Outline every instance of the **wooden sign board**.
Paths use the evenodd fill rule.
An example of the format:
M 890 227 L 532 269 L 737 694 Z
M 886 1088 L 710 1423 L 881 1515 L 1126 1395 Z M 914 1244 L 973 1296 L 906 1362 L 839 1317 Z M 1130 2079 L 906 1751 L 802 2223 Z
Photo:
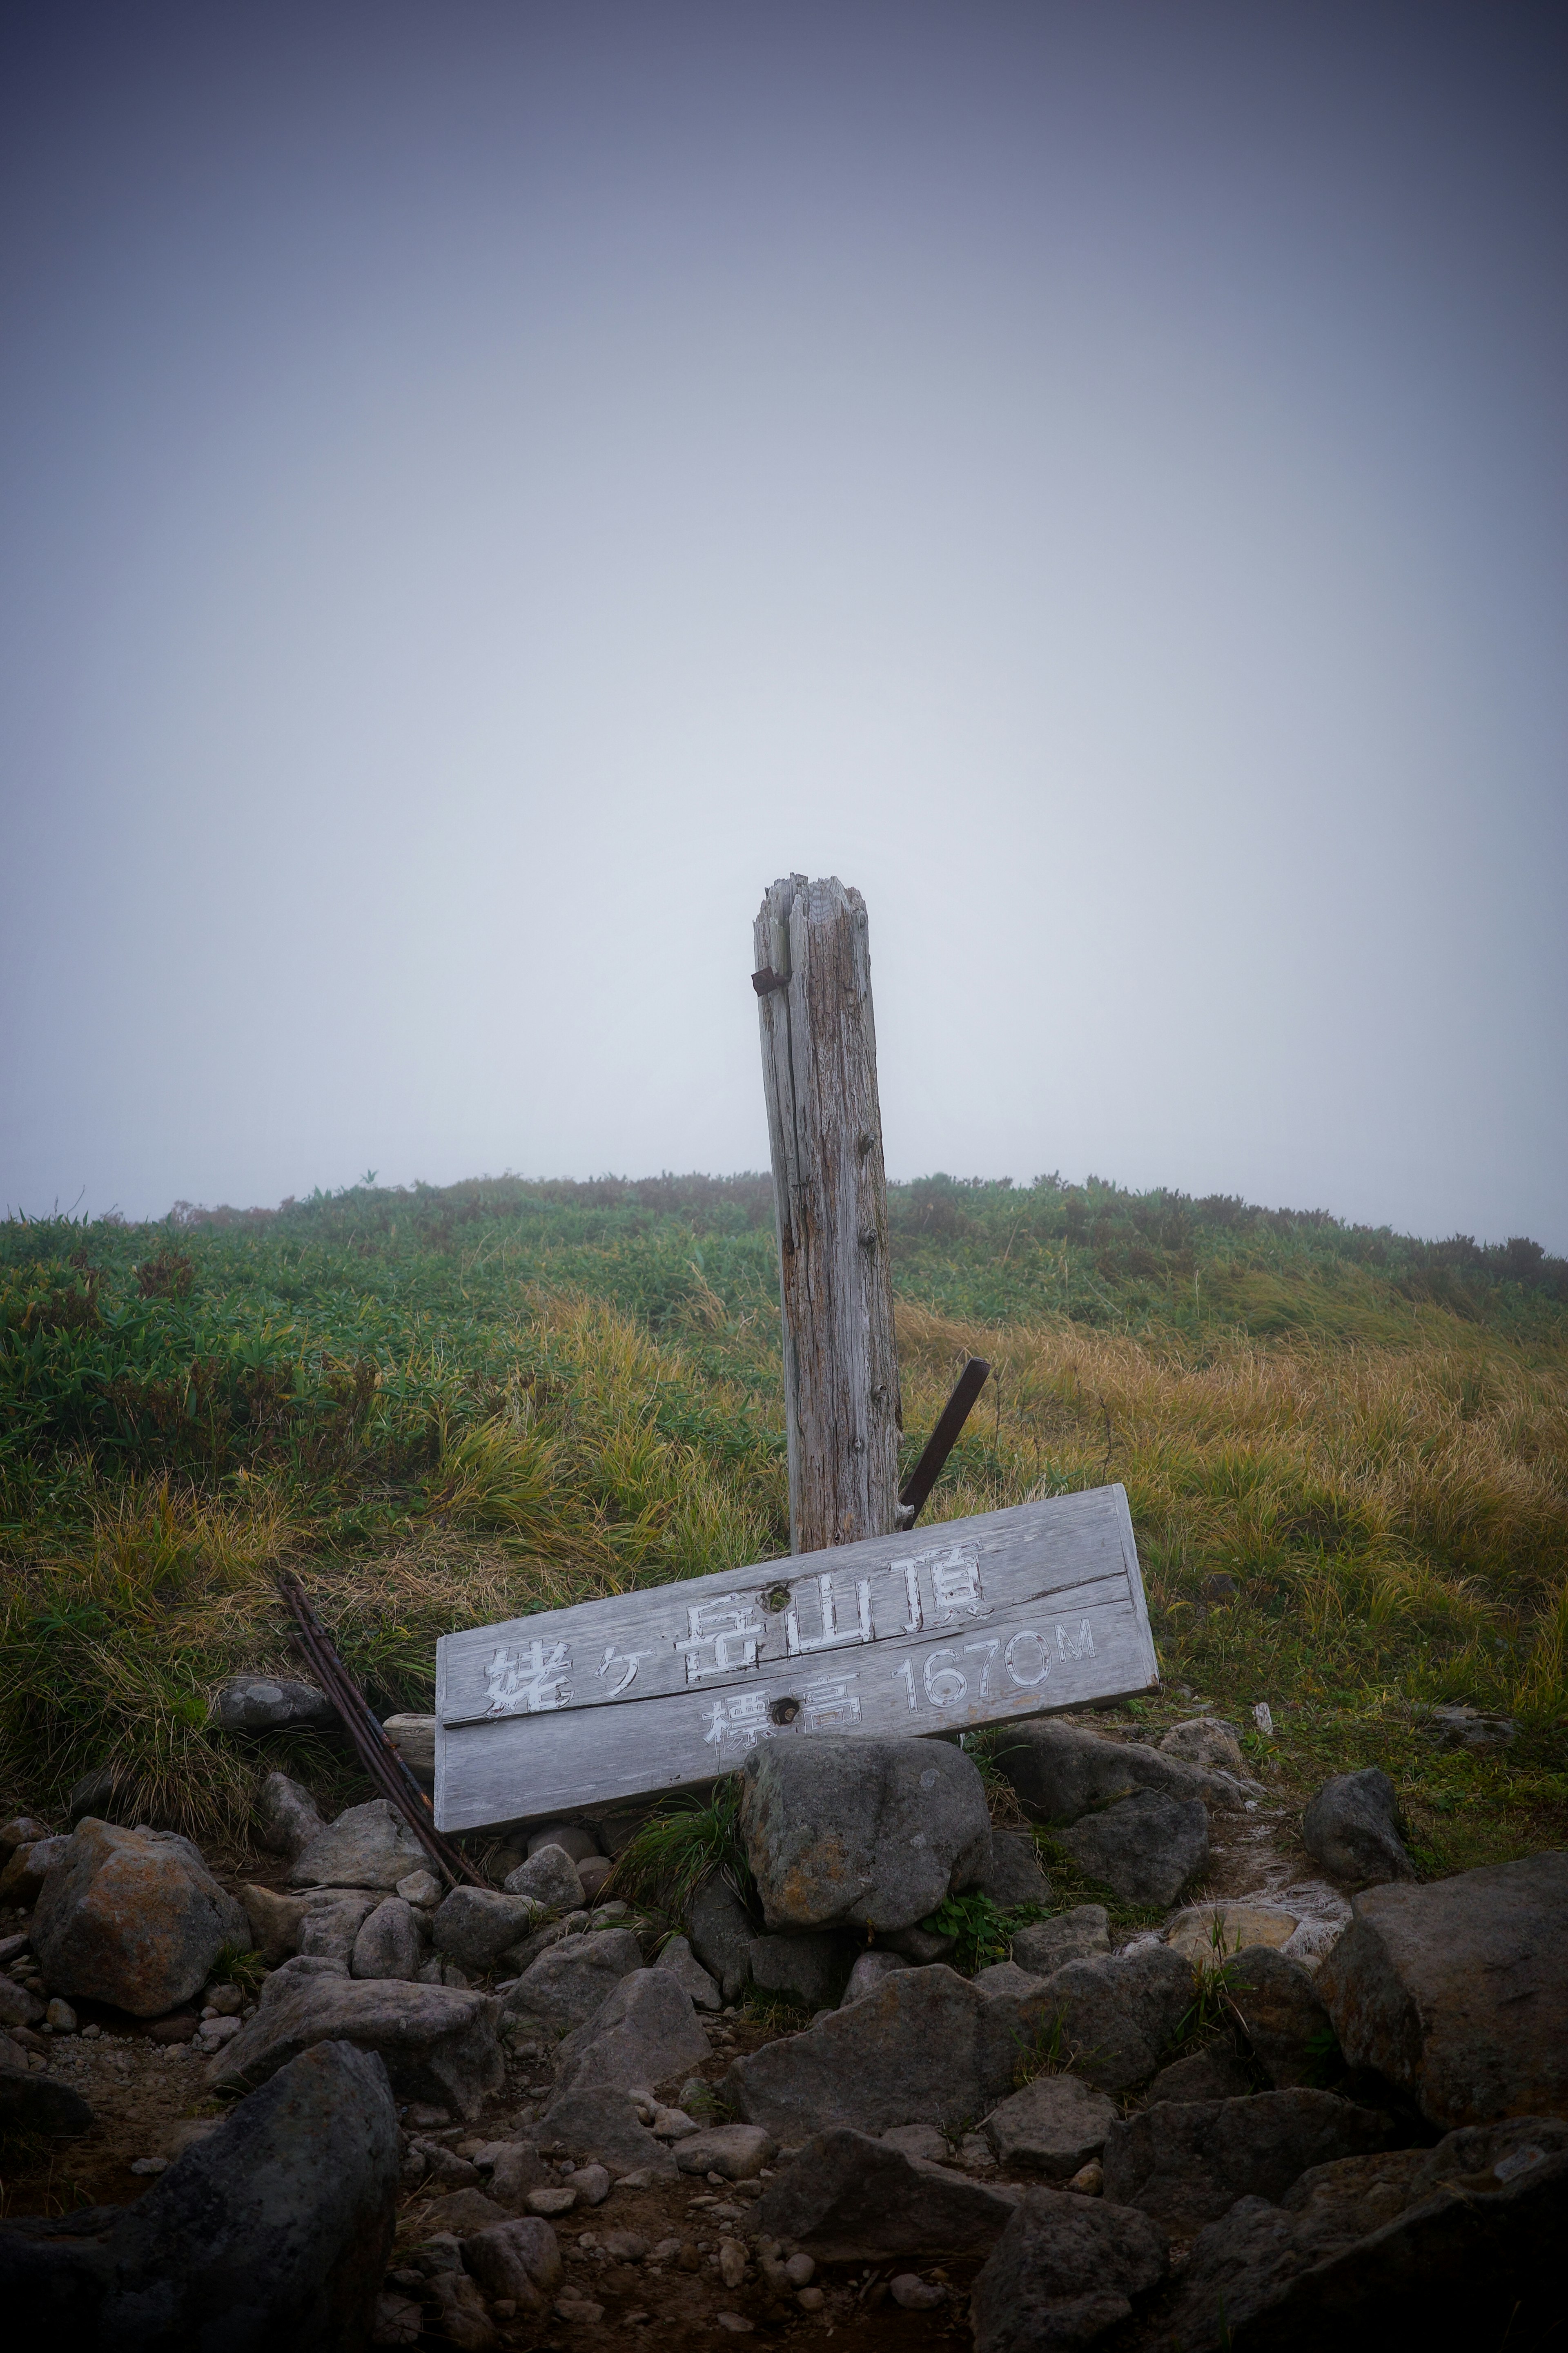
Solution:
M 437 1642 L 435 1814 L 442 1831 L 459 1831 L 542 1820 L 699 1786 L 738 1767 L 758 1740 L 828 1733 L 889 1737 L 952 1732 L 1149 1690 L 1158 1674 L 1125 1491 L 1115 1485 L 451 1634 Z

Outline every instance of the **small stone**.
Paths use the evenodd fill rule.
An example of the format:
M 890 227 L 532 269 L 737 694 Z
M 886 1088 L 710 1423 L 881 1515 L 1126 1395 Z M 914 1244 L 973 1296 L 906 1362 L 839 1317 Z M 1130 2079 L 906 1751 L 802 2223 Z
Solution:
M 394 1894 L 386 1898 L 368 1915 L 356 1934 L 350 1962 L 351 1973 L 355 1978 L 416 1981 L 425 1956 L 414 1910 L 405 1900 Z
M 594 1855 L 578 1860 L 575 1866 L 585 1898 L 591 1902 L 598 1896 L 613 1873 L 616 1865 L 609 1858 Z
M 881 1947 L 860 1954 L 856 1959 L 838 2006 L 844 2009 L 873 1991 L 886 1976 L 914 1966 L 907 1957 Z
M 397 1883 L 395 1893 L 402 1901 L 419 1910 L 431 1910 L 442 1901 L 442 1885 L 429 1870 L 421 1869 L 408 1874 Z
M 1154 1789 L 1143 1789 L 1084 1817 L 1058 1833 L 1058 1841 L 1085 1875 L 1106 1885 L 1128 1901 L 1163 1905 L 1173 1904 L 1191 1880 L 1207 1867 L 1209 1853 L 1208 1814 L 1202 1798 L 1176 1799 Z
M 531 1858 L 548 1846 L 557 1847 L 574 1863 L 587 1859 L 599 1857 L 600 1852 L 597 1841 L 591 1831 L 580 1823 L 560 1821 L 547 1824 L 531 1832 L 526 1841 L 526 1857 Z
M 611 2175 L 602 2164 L 591 2163 L 575 2169 L 570 2178 L 571 2187 L 586 2205 L 596 2208 L 608 2197 L 611 2186 Z
M 720 2247 L 720 2271 L 724 2285 L 731 2289 L 740 2286 L 745 2278 L 747 2267 L 747 2260 L 744 2249 L 733 2239 L 725 2239 Z
M 682 2174 L 700 2174 L 712 2180 L 738 2182 L 755 2179 L 776 2154 L 778 2143 L 767 2131 L 754 2125 L 738 2123 L 700 2130 L 674 2143 L 676 2162 Z
M 650 2253 L 650 2243 L 647 2238 L 637 2232 L 611 2232 L 604 2234 L 599 2242 L 603 2251 L 612 2261 L 629 2263 L 638 2262 Z M 661 2260 L 667 2261 L 679 2251 L 679 2241 L 665 2241 L 652 2252 Z
M 143 2177 L 158 2175 L 167 2169 L 170 2160 L 163 2156 L 140 2158 L 131 2163 L 129 2169 L 133 2175 Z
M 690 1906 L 689 1926 L 691 1950 L 719 1985 L 725 2001 L 732 2004 L 746 1984 L 750 1970 L 750 1949 L 757 1933 L 755 1925 L 731 1889 L 723 1882 L 715 1878 L 700 1889 Z
M 1211 1718 L 1200 1718 L 1178 1724 L 1166 1732 L 1158 1744 L 1160 1753 L 1213 1770 L 1226 1771 L 1239 1778 L 1245 1774 L 1245 1761 L 1237 1739 L 1230 1727 Z
M 796 2292 L 795 2302 L 801 2309 L 807 2312 L 820 2311 L 825 2306 L 826 2295 L 822 2289 L 809 2285 Z
M 1369 1767 L 1359 1772 L 1332 1777 L 1314 1796 L 1302 1815 L 1302 1839 L 1310 1854 L 1330 1875 L 1350 1886 L 1415 1880 L 1415 1870 L 1398 1833 L 1396 1796 L 1392 1782 L 1380 1768 Z
M 249 1926 L 249 1943 L 268 1967 L 274 1968 L 298 1952 L 302 1925 L 310 1909 L 308 1897 L 290 1894 L 247 1883 L 239 1892 Z
M 573 2290 L 557 2297 L 553 2308 L 556 2317 L 569 2324 L 594 2326 L 604 2317 L 604 2306 Z
M 718 2327 L 732 2334 L 753 2333 L 754 2324 L 742 2315 L 731 2311 L 721 2311 L 715 2315 L 715 2322 Z
M 563 2184 L 553 2187 L 542 2187 L 527 2191 L 525 2202 L 530 2212 L 544 2218 L 569 2212 L 577 2202 L 577 2192 L 574 2187 Z
M 647 2125 L 657 2137 L 668 2141 L 686 2138 L 702 2129 L 700 2124 L 683 2109 L 668 2107 L 656 2105 Z
M 889 2291 L 895 2304 L 904 2310 L 928 2310 L 935 2308 L 944 2301 L 945 2292 L 942 2285 L 925 2281 L 916 2274 L 902 2274 L 892 2278 L 889 2284 Z
M 212 1987 L 208 1993 L 208 2004 L 215 2014 L 223 2017 L 238 2017 L 244 2006 L 244 1997 L 240 1988 L 233 1983 L 222 1983 Z
M 9 1854 L 20 1846 L 37 1842 L 52 1835 L 48 1827 L 37 1820 L 24 1815 L 11 1818 L 0 1829 L 0 1852 Z M 8 1939 L 0 1947 L 0 1958 L 10 1958 L 8 1947 L 20 1950 L 27 1940 L 23 1937 Z
M 815 2259 L 803 2252 L 797 2252 L 785 2259 L 783 2266 L 785 2277 L 791 2285 L 796 2288 L 805 2288 L 815 2277 L 816 2267 Z
M 950 2163 L 952 2154 L 946 2137 L 934 2126 L 921 2122 L 889 2128 L 880 2135 L 881 2142 L 906 2156 L 941 2164 Z
M 326 1827 L 310 1792 L 281 1771 L 268 1774 L 258 1799 L 257 1810 L 265 1843 L 292 1862 Z
M 1110 1947 L 1108 1915 L 1102 1906 L 1092 1905 L 1073 1907 L 1047 1921 L 1032 1925 L 1016 1932 L 1011 1939 L 1011 1956 L 1014 1963 L 1037 1977 L 1048 1976 L 1069 1961 L 1109 1955 Z
M 1206 1965 L 1216 1964 L 1250 1947 L 1282 1947 L 1299 1926 L 1298 1915 L 1279 1906 L 1227 1902 L 1190 1907 L 1176 1915 L 1164 1931 L 1166 1943 L 1193 1961 Z
M 699 2010 L 717 2012 L 722 2006 L 722 1994 L 713 1978 L 696 1958 L 686 1936 L 677 1935 L 668 1938 L 658 1956 L 655 1966 L 673 1973 Z
M 426 1866 L 425 1853 L 411 1827 L 387 1799 L 378 1799 L 347 1809 L 311 1839 L 294 1859 L 289 1876 L 293 1888 L 363 1888 L 393 1894 L 399 1880 Z
M 1103 2165 L 1100 2159 L 1095 2158 L 1086 2164 L 1062 2186 L 1068 2190 L 1082 2196 L 1099 2196 L 1102 2194 L 1104 2179 Z
M 255 1733 L 283 1729 L 332 1729 L 341 1721 L 332 1702 L 315 1687 L 296 1680 L 251 1675 L 230 1679 L 216 1694 L 213 1715 L 220 1728 L 230 1733 Z
M 552 1843 L 541 1846 L 521 1865 L 508 1873 L 502 1883 L 507 1894 L 524 1897 L 542 1910 L 568 1912 L 584 1905 L 584 1892 L 574 1862 L 561 1847 Z

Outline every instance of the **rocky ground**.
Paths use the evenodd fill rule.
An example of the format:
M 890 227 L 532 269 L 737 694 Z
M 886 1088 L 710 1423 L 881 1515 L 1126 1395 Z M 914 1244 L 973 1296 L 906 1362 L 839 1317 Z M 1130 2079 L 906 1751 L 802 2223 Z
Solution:
M 1552 1854 L 1418 1886 L 1381 1773 L 1339 1776 L 1292 1818 L 1246 1776 L 1231 1728 L 1196 1717 L 1147 1744 L 1131 1723 L 1051 1719 L 1025 1727 L 989 1784 L 956 1746 L 829 1738 L 758 1747 L 742 1776 L 741 1821 L 755 1908 L 711 1878 L 672 1921 L 604 1899 L 605 1825 L 551 1824 L 500 1856 L 500 1887 L 444 1890 L 405 1824 L 380 1799 L 323 1821 L 308 1792 L 275 1774 L 261 1801 L 270 1855 L 204 1858 L 181 1838 L 85 1814 L 69 1834 L 13 1820 L 0 1887 L 0 2120 L 6 2133 L 0 2288 L 18 2316 L 78 2311 L 79 2342 L 113 2342 L 128 2280 L 154 2276 L 193 2343 L 213 2298 L 254 2274 L 260 2342 L 559 2348 L 764 2335 L 880 2348 L 973 2339 L 979 2353 L 1070 2343 L 1121 2348 L 1368 2342 L 1431 2306 L 1432 2326 L 1512 2327 L 1510 2353 L 1539 2342 L 1534 2284 L 1568 2218 L 1568 1862 Z M 981 1903 L 1006 1953 L 967 1974 L 962 1925 Z M 1059 1884 L 1047 1881 L 1028 1823 L 1049 1827 Z

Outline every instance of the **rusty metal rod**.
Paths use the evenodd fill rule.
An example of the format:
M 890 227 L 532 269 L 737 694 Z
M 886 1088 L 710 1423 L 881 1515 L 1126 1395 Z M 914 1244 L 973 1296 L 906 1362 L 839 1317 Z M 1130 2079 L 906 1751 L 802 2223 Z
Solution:
M 336 1710 L 367 1773 L 384 1797 L 399 1810 L 448 1884 L 465 1883 L 481 1888 L 488 1883 L 436 1827 L 428 1799 L 370 1707 L 326 1632 L 297 1577 L 288 1572 L 279 1572 L 277 1583 L 297 1622 L 296 1641 Z
M 966 1364 L 921 1457 L 900 1490 L 898 1523 L 900 1529 L 912 1526 L 946 1462 L 990 1371 L 989 1361 L 972 1356 Z

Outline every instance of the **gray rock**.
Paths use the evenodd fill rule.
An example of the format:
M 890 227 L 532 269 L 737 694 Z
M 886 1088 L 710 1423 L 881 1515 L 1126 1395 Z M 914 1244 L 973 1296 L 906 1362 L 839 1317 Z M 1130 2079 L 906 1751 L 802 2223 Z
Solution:
M 752 1978 L 759 1994 L 811 2011 L 837 2004 L 848 1973 L 849 1957 L 842 1939 L 828 1934 L 768 1934 L 754 1939 L 751 1953 Z
M 1442 2128 L 1481 2124 L 1510 2115 L 1562 2113 L 1568 2109 L 1568 1975 L 1561 1958 L 1568 1943 L 1568 1853 L 1553 1852 L 1420 1885 L 1382 1885 L 1354 1897 L 1352 1923 L 1320 1968 L 1315 1981 L 1351 2066 L 1370 2066 L 1415 2098 L 1425 2115 Z
M 1003 1961 L 976 1971 L 970 1981 L 978 1989 L 989 1995 L 1004 1993 L 1017 1996 L 1038 1991 L 1040 1979 L 1010 1961 Z
M 539 1907 L 526 1896 L 463 1885 L 454 1887 L 440 1904 L 434 1915 L 431 1936 L 437 1952 L 477 1974 L 488 1972 L 508 1951 L 528 1937 Z
M 1278 2199 L 1310 2167 L 1384 2150 L 1394 2135 L 1389 2118 L 1326 2092 L 1297 2089 L 1216 2101 L 1160 2103 L 1111 2127 L 1103 2152 L 1105 2197 L 1146 2211 L 1178 2237 L 1190 2237 L 1246 2194 Z
M 915 1966 L 925 1966 L 936 1961 L 948 1959 L 957 1946 L 957 1936 L 931 1931 L 918 1925 L 885 1933 L 882 1938 L 882 1948 L 903 1957 Z
M 629 1930 L 615 1929 L 560 1938 L 531 1962 L 505 1998 L 506 2012 L 520 2019 L 533 2021 L 547 2033 L 563 2036 L 594 2018 L 619 1980 L 642 1968 L 641 1950 L 636 1935 Z
M 1148 1788 L 1117 1801 L 1058 1833 L 1059 1842 L 1087 1876 L 1102 1883 L 1126 1901 L 1167 1905 L 1175 1903 L 1191 1880 L 1206 1868 L 1209 1855 L 1207 1811 L 1201 1799 L 1178 1799 Z
M 1142 1791 L 1154 1791 L 1182 1802 L 1198 1799 L 1219 1810 L 1241 1810 L 1254 1786 L 1138 1743 L 1107 1739 L 1057 1717 L 1011 1726 L 994 1759 L 1032 1817 L 1047 1823 L 1068 1825 L 1110 1800 Z
M 1245 2064 L 1229 2044 L 1215 2043 L 1161 2068 L 1144 2094 L 1146 2105 L 1167 2100 L 1182 2102 L 1205 2102 L 1248 2096 L 1255 2087 Z
M 673 1973 L 695 2006 L 699 2010 L 718 2011 L 723 2007 L 723 1996 L 710 1975 L 696 1959 L 687 1938 L 678 1935 L 669 1937 L 657 1957 L 655 1966 Z
M 1038 2187 L 1027 2191 L 974 2283 L 970 2305 L 975 2353 L 1037 2353 L 1037 2348 L 1084 2345 L 1131 2316 L 1134 2302 L 1160 2284 L 1169 2268 L 1166 2235 L 1147 2215 L 1103 2200 Z
M 1312 1972 L 1269 1946 L 1253 1946 L 1245 1948 L 1225 1966 L 1224 1979 L 1228 2006 L 1242 2026 L 1253 2055 L 1275 2090 L 1321 2082 L 1325 2064 L 1334 2054 L 1333 2029 Z
M 817 1735 L 807 1740 L 763 1742 L 750 1751 L 742 1772 L 741 1828 L 768 1928 L 776 1930 L 817 1929 L 843 1924 L 889 1932 L 918 1925 L 951 1894 L 975 1884 L 990 1860 L 990 1826 L 983 1783 L 972 1758 L 944 1742 Z
M 382 1727 L 405 1766 L 423 1788 L 433 1788 L 435 1774 L 435 1750 L 437 1718 L 433 1715 L 397 1714 L 384 1719 Z
M 425 1852 L 410 1826 L 387 1799 L 377 1799 L 344 1810 L 299 1852 L 290 1869 L 289 1881 L 293 1887 L 362 1887 L 394 1892 L 399 1880 L 426 1865 Z
M 426 1955 L 412 1906 L 395 1895 L 384 1899 L 366 1918 L 356 1936 L 351 1957 L 351 1973 L 356 1978 L 414 1981 Z
M 670 2149 L 640 2123 L 631 2096 L 623 2089 L 606 2086 L 574 2089 L 554 2099 L 539 2128 L 542 2147 L 581 2161 L 590 2159 L 603 2165 L 615 2179 L 646 2172 L 655 2179 L 675 2179 L 677 2165 Z
M 675 2143 L 676 2162 L 681 2173 L 703 2176 L 715 2172 L 728 2181 L 753 2180 L 777 2154 L 777 2142 L 764 2129 L 746 2123 L 714 2126 L 682 2137 Z
M 257 1814 L 265 1845 L 293 1862 L 326 1827 L 309 1791 L 280 1771 L 267 1775 L 258 1799 Z
M 707 2059 L 710 2048 L 687 1994 L 669 1972 L 640 1968 L 622 1978 L 594 2016 L 563 2038 L 557 2054 L 562 2091 L 601 2085 L 648 2090 Z
M 249 1945 L 270 1968 L 297 1952 L 301 1927 L 308 1910 L 308 1901 L 304 1896 L 282 1894 L 258 1885 L 247 1884 L 240 1889 L 240 1899 L 247 1918 Z
M 13 1850 L 0 1875 L 0 1905 L 11 1905 L 26 1911 L 36 1904 L 50 1870 L 65 1856 L 70 1844 L 68 1837 L 58 1835 L 20 1843 Z
M 510 2212 L 523 2212 L 530 2191 L 553 2182 L 556 2178 L 545 2163 L 535 2141 L 521 2139 L 507 2143 L 495 2157 L 489 2175 L 489 2191 L 494 2201 Z
M 1047 1976 L 1069 1961 L 1109 1955 L 1110 1948 L 1108 1915 L 1102 1906 L 1092 1905 L 1075 1906 L 1047 1921 L 1029 1926 L 1015 1933 L 1011 1940 L 1011 1958 L 1020 1967 L 1036 1975 Z
M 314 1687 L 295 1680 L 256 1675 L 233 1678 L 221 1687 L 216 1696 L 213 1715 L 220 1729 L 232 1733 L 256 1733 L 281 1729 L 337 1729 L 342 1722 L 331 1700 Z
M 574 1863 L 600 1855 L 600 1848 L 592 1831 L 583 1824 L 564 1820 L 545 1825 L 531 1832 L 527 1840 L 526 1855 L 531 1858 L 545 1847 L 552 1845 L 562 1850 Z
M 890 2128 L 879 2136 L 883 2143 L 907 2157 L 922 2158 L 931 2163 L 946 2164 L 951 2162 L 952 2153 L 946 2137 L 935 2126 L 923 2124 L 912 2124 Z
M 510 1896 L 526 1898 L 539 1910 L 566 1912 L 582 1907 L 585 1894 L 574 1862 L 558 1844 L 551 1843 L 542 1846 L 506 1876 L 502 1885 Z
M 914 2121 L 945 2126 L 977 2117 L 1013 2089 L 1019 2063 L 1047 2031 L 1056 2006 L 1048 1984 L 1026 2000 L 985 1996 L 945 1965 L 896 1972 L 850 2007 L 835 2011 L 805 2031 L 734 2059 L 724 2079 L 724 2096 L 742 2119 L 762 2125 L 786 2147 L 840 2125 L 868 2134 Z
M 492 2224 L 465 2240 L 462 2255 L 467 2270 L 493 2298 L 510 2298 L 521 2313 L 542 2313 L 562 2275 L 562 2261 L 556 2235 L 551 2225 L 540 2217 L 527 2217 Z
M 1043 1983 L 1042 2012 L 1047 2035 L 1059 2031 L 1059 2048 L 1075 2071 L 1100 2090 L 1114 2096 L 1130 2092 L 1151 2075 L 1193 2007 L 1196 1988 L 1191 1966 L 1168 1947 L 1154 1945 L 1122 1954 L 1066 1964 Z
M 350 1974 L 347 1963 L 331 1957 L 295 1955 L 281 1964 L 267 1977 L 262 1985 L 258 2002 L 261 2007 L 281 1998 L 284 1992 L 301 1978 L 324 1976 L 345 1979 Z
M 8 1977 L 0 1976 L 0 2026 L 37 2026 L 45 2019 L 46 2003 L 21 1984 Z
M 0 2063 L 0 2141 L 16 2135 L 73 2138 L 91 2130 L 96 2121 L 92 2110 L 76 2092 L 54 2077 L 16 2065 Z
M 1352 1886 L 1415 1879 L 1415 1868 L 1399 1835 L 1396 1796 L 1392 1782 L 1378 1767 L 1332 1777 L 1304 1809 L 1301 1837 L 1309 1853 L 1331 1877 Z
M 721 1880 L 712 1879 L 699 1890 L 691 1904 L 688 1926 L 692 1951 L 719 1984 L 725 2003 L 735 2003 L 745 1988 L 750 1974 L 750 1949 L 757 1933 L 754 1922 L 731 1889 Z
M 1068 2180 L 1100 2152 L 1118 2113 L 1112 2102 L 1069 2073 L 1039 2074 L 1023 2088 L 1000 2103 L 984 2122 L 984 2135 L 999 2164 L 1005 2169 L 1039 2174 L 1055 2180 Z
M 54 1992 L 104 2001 L 139 2017 L 158 2017 L 186 2000 L 204 1984 L 221 1948 L 247 1941 L 248 1925 L 243 1907 L 218 1885 L 192 1843 L 169 1832 L 120 1828 L 89 1818 L 80 1822 L 50 1872 L 37 1901 L 31 1929 L 33 1949 L 42 1973 Z
M 227 2353 L 270 2353 L 281 2343 L 300 2353 L 356 2353 L 368 2344 L 394 2228 L 398 2168 L 397 2118 L 383 2066 L 363 2053 L 337 2042 L 306 2052 L 237 2106 L 216 2131 L 187 2148 L 140 2201 L 128 2208 L 89 2210 L 54 2236 L 47 2226 L 0 2225 L 0 2293 L 9 2330 L 103 2350 L 222 2345 Z
M 1199 1718 L 1180 1723 L 1166 1732 L 1158 1744 L 1159 1753 L 1206 1769 L 1227 1773 L 1238 1779 L 1245 1778 L 1245 1761 L 1236 1735 L 1231 1727 L 1213 1718 Z
M 1465 1703 L 1432 1708 L 1429 1722 L 1442 1746 L 1461 1747 L 1485 1752 L 1510 1745 L 1517 1736 L 1517 1725 L 1510 1717 L 1482 1714 Z
M 575 1865 L 586 1901 L 592 1903 L 597 1900 L 613 1875 L 615 1865 L 610 1859 L 600 1856 L 589 1856 L 577 1861 Z
M 904 1957 L 879 1947 L 860 1953 L 855 1961 L 839 2004 L 844 2009 L 872 1990 L 887 1976 L 913 1965 Z
M 297 1929 L 298 1952 L 304 1957 L 339 1961 L 348 1969 L 361 1927 L 378 1905 L 375 1894 L 354 1888 L 326 1888 L 310 1892 L 304 1899 L 304 1910 Z
M 770 2183 L 756 2211 L 760 2232 L 791 2242 L 820 2262 L 878 2261 L 902 2255 L 965 2252 L 991 2244 L 1010 2221 L 1018 2192 L 981 2184 L 942 2166 L 908 2157 L 888 2142 L 842 2126 L 816 2135 Z
M 49 1826 L 37 1819 L 25 1815 L 15 1815 L 0 1825 L 0 1854 L 10 1855 L 20 1846 L 37 1842 L 52 1835 Z
M 1330 2163 L 1304 2173 L 1277 2207 L 1249 2195 L 1198 2234 L 1168 2324 L 1172 2338 L 1195 2353 L 1214 2353 L 1223 2342 L 1247 2353 L 1314 2353 L 1331 2342 L 1359 2353 L 1401 2342 L 1448 2345 L 1543 2344 L 1561 2316 L 1561 2252 L 1568 2228 L 1568 2125 L 1560 2119 L 1516 2118 L 1496 2126 L 1452 2133 L 1434 2149 L 1413 2149 Z
M 244 2090 L 267 2081 L 302 2052 L 326 2042 L 345 2042 L 380 2056 L 400 2099 L 446 2105 L 466 2118 L 477 2116 L 486 2096 L 500 2089 L 505 2068 L 494 2028 L 495 2003 L 480 1994 L 390 1980 L 360 1980 L 324 1975 L 292 1979 L 281 1995 L 259 2006 L 256 2016 L 212 2063 L 208 2079 L 216 2091 Z
M 990 1860 L 977 1883 L 978 1891 L 1003 1910 L 1016 1910 L 1030 1906 L 1047 1907 L 1052 1901 L 1052 1888 L 1039 1860 L 1037 1848 L 1032 1834 L 1023 1831 L 992 1831 Z

